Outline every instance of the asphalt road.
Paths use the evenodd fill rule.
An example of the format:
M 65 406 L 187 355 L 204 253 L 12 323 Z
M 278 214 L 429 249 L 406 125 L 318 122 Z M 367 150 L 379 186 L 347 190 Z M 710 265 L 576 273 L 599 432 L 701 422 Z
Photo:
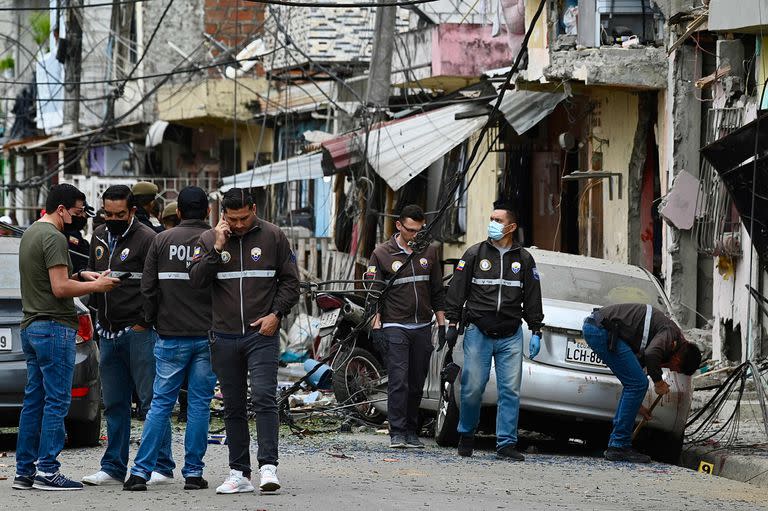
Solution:
M 440 448 L 430 441 L 425 451 L 392 451 L 386 447 L 388 437 L 369 433 L 329 434 L 300 439 L 286 433 L 281 440 L 281 456 L 279 474 L 284 489 L 276 495 L 245 494 L 233 495 L 216 495 L 214 490 L 184 491 L 179 469 L 174 484 L 151 488 L 146 492 L 126 492 L 117 487 L 91 487 L 75 492 L 18 491 L 12 489 L 15 435 L 0 435 L 0 450 L 7 450 L 5 457 L 0 458 L 0 476 L 9 478 L 0 482 L 0 500 L 3 509 L 46 510 L 196 510 L 200 509 L 253 510 L 490 510 L 494 509 L 675 510 L 745 510 L 768 509 L 768 493 L 760 488 L 694 472 L 682 468 L 657 464 L 642 466 L 610 463 L 576 447 L 559 447 L 535 440 L 524 464 L 496 461 L 490 441 L 471 460 L 457 457 L 454 451 Z M 102 448 L 66 449 L 61 456 L 64 474 L 78 478 L 97 470 Z M 209 445 L 205 476 L 215 488 L 228 473 L 226 445 Z M 177 433 L 174 443 L 176 460 L 183 460 L 182 436 Z M 131 458 L 135 453 L 136 445 L 131 445 Z

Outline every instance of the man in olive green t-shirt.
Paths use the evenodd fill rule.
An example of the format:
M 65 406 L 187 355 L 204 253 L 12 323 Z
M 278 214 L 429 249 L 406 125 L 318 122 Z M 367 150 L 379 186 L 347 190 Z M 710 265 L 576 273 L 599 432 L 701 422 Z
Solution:
M 13 489 L 73 490 L 82 489 L 82 484 L 71 480 L 60 473 L 57 457 L 63 447 L 65 437 L 64 420 L 69 408 L 76 350 L 75 339 L 78 322 L 73 297 L 112 290 L 119 283 L 118 279 L 107 277 L 109 273 L 81 272 L 71 276 L 72 263 L 69 257 L 67 240 L 62 233 L 64 225 L 72 222 L 72 217 L 84 214 L 85 195 L 72 185 L 61 184 L 51 187 L 46 202 L 46 214 L 25 231 L 20 243 L 19 265 L 23 313 L 21 339 L 27 367 L 27 380 L 23 405 L 20 419 L 16 453 L 16 476 L 13 483 Z

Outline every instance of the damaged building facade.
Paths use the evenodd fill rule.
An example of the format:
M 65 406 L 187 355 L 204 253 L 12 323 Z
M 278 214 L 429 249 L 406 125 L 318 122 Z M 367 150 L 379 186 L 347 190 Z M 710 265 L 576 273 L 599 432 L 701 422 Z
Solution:
M 566 115 L 558 125 L 557 110 L 541 124 L 549 131 L 547 148 L 557 170 L 549 173 L 534 167 L 531 180 L 561 183 L 548 207 L 556 220 L 548 228 L 546 223 L 534 227 L 534 245 L 643 266 L 663 282 L 677 319 L 697 338 L 712 336 L 712 358 L 729 364 L 765 355 L 766 317 L 760 297 L 766 296 L 764 265 L 761 249 L 760 193 L 752 216 L 750 204 L 752 176 L 733 180 L 737 168 L 745 176 L 756 150 L 761 154 L 756 118 L 765 104 L 765 42 L 757 13 L 768 12 L 767 2 L 744 2 L 736 9 L 727 1 L 696 2 L 676 1 L 618 1 L 584 0 L 577 2 L 548 2 L 530 43 L 528 68 L 516 79 L 518 89 L 567 92 Z M 569 186 L 576 198 L 577 208 L 568 212 Z M 530 20 L 539 3 L 527 2 L 526 17 Z M 567 15 L 573 6 L 579 9 L 575 23 Z M 723 159 L 721 154 L 734 152 L 742 156 Z M 533 208 L 534 219 L 548 208 Z M 542 195 L 533 190 L 533 200 Z

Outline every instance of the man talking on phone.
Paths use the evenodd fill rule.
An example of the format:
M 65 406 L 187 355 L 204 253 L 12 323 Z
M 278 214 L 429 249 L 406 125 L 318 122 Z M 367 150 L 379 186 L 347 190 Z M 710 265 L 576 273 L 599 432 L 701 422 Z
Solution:
M 255 414 L 258 443 L 259 487 L 262 492 L 272 492 L 281 488 L 277 476 L 279 423 L 276 399 L 280 321 L 299 300 L 299 281 L 296 258 L 284 233 L 277 226 L 258 218 L 253 199 L 246 189 L 233 188 L 224 193 L 222 200 L 223 218 L 216 227 L 203 233 L 195 249 L 189 271 L 191 286 L 196 287 L 211 287 L 213 310 L 210 337 L 212 366 L 219 380 L 224 400 L 224 420 L 228 442 L 230 475 L 217 489 L 217 493 L 228 494 L 255 491 L 251 482 L 250 443 L 247 408 L 247 386 L 250 382 L 251 398 Z

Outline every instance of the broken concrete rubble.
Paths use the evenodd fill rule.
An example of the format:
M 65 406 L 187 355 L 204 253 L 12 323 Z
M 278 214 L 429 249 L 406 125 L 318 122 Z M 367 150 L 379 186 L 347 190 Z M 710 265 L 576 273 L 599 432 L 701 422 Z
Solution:
M 648 47 L 635 49 L 624 49 L 619 46 L 609 47 L 577 49 L 550 52 L 550 65 L 544 68 L 544 77 L 551 81 L 574 80 L 583 82 L 587 85 L 609 85 L 648 89 L 664 89 L 667 84 L 667 58 L 665 49 Z

